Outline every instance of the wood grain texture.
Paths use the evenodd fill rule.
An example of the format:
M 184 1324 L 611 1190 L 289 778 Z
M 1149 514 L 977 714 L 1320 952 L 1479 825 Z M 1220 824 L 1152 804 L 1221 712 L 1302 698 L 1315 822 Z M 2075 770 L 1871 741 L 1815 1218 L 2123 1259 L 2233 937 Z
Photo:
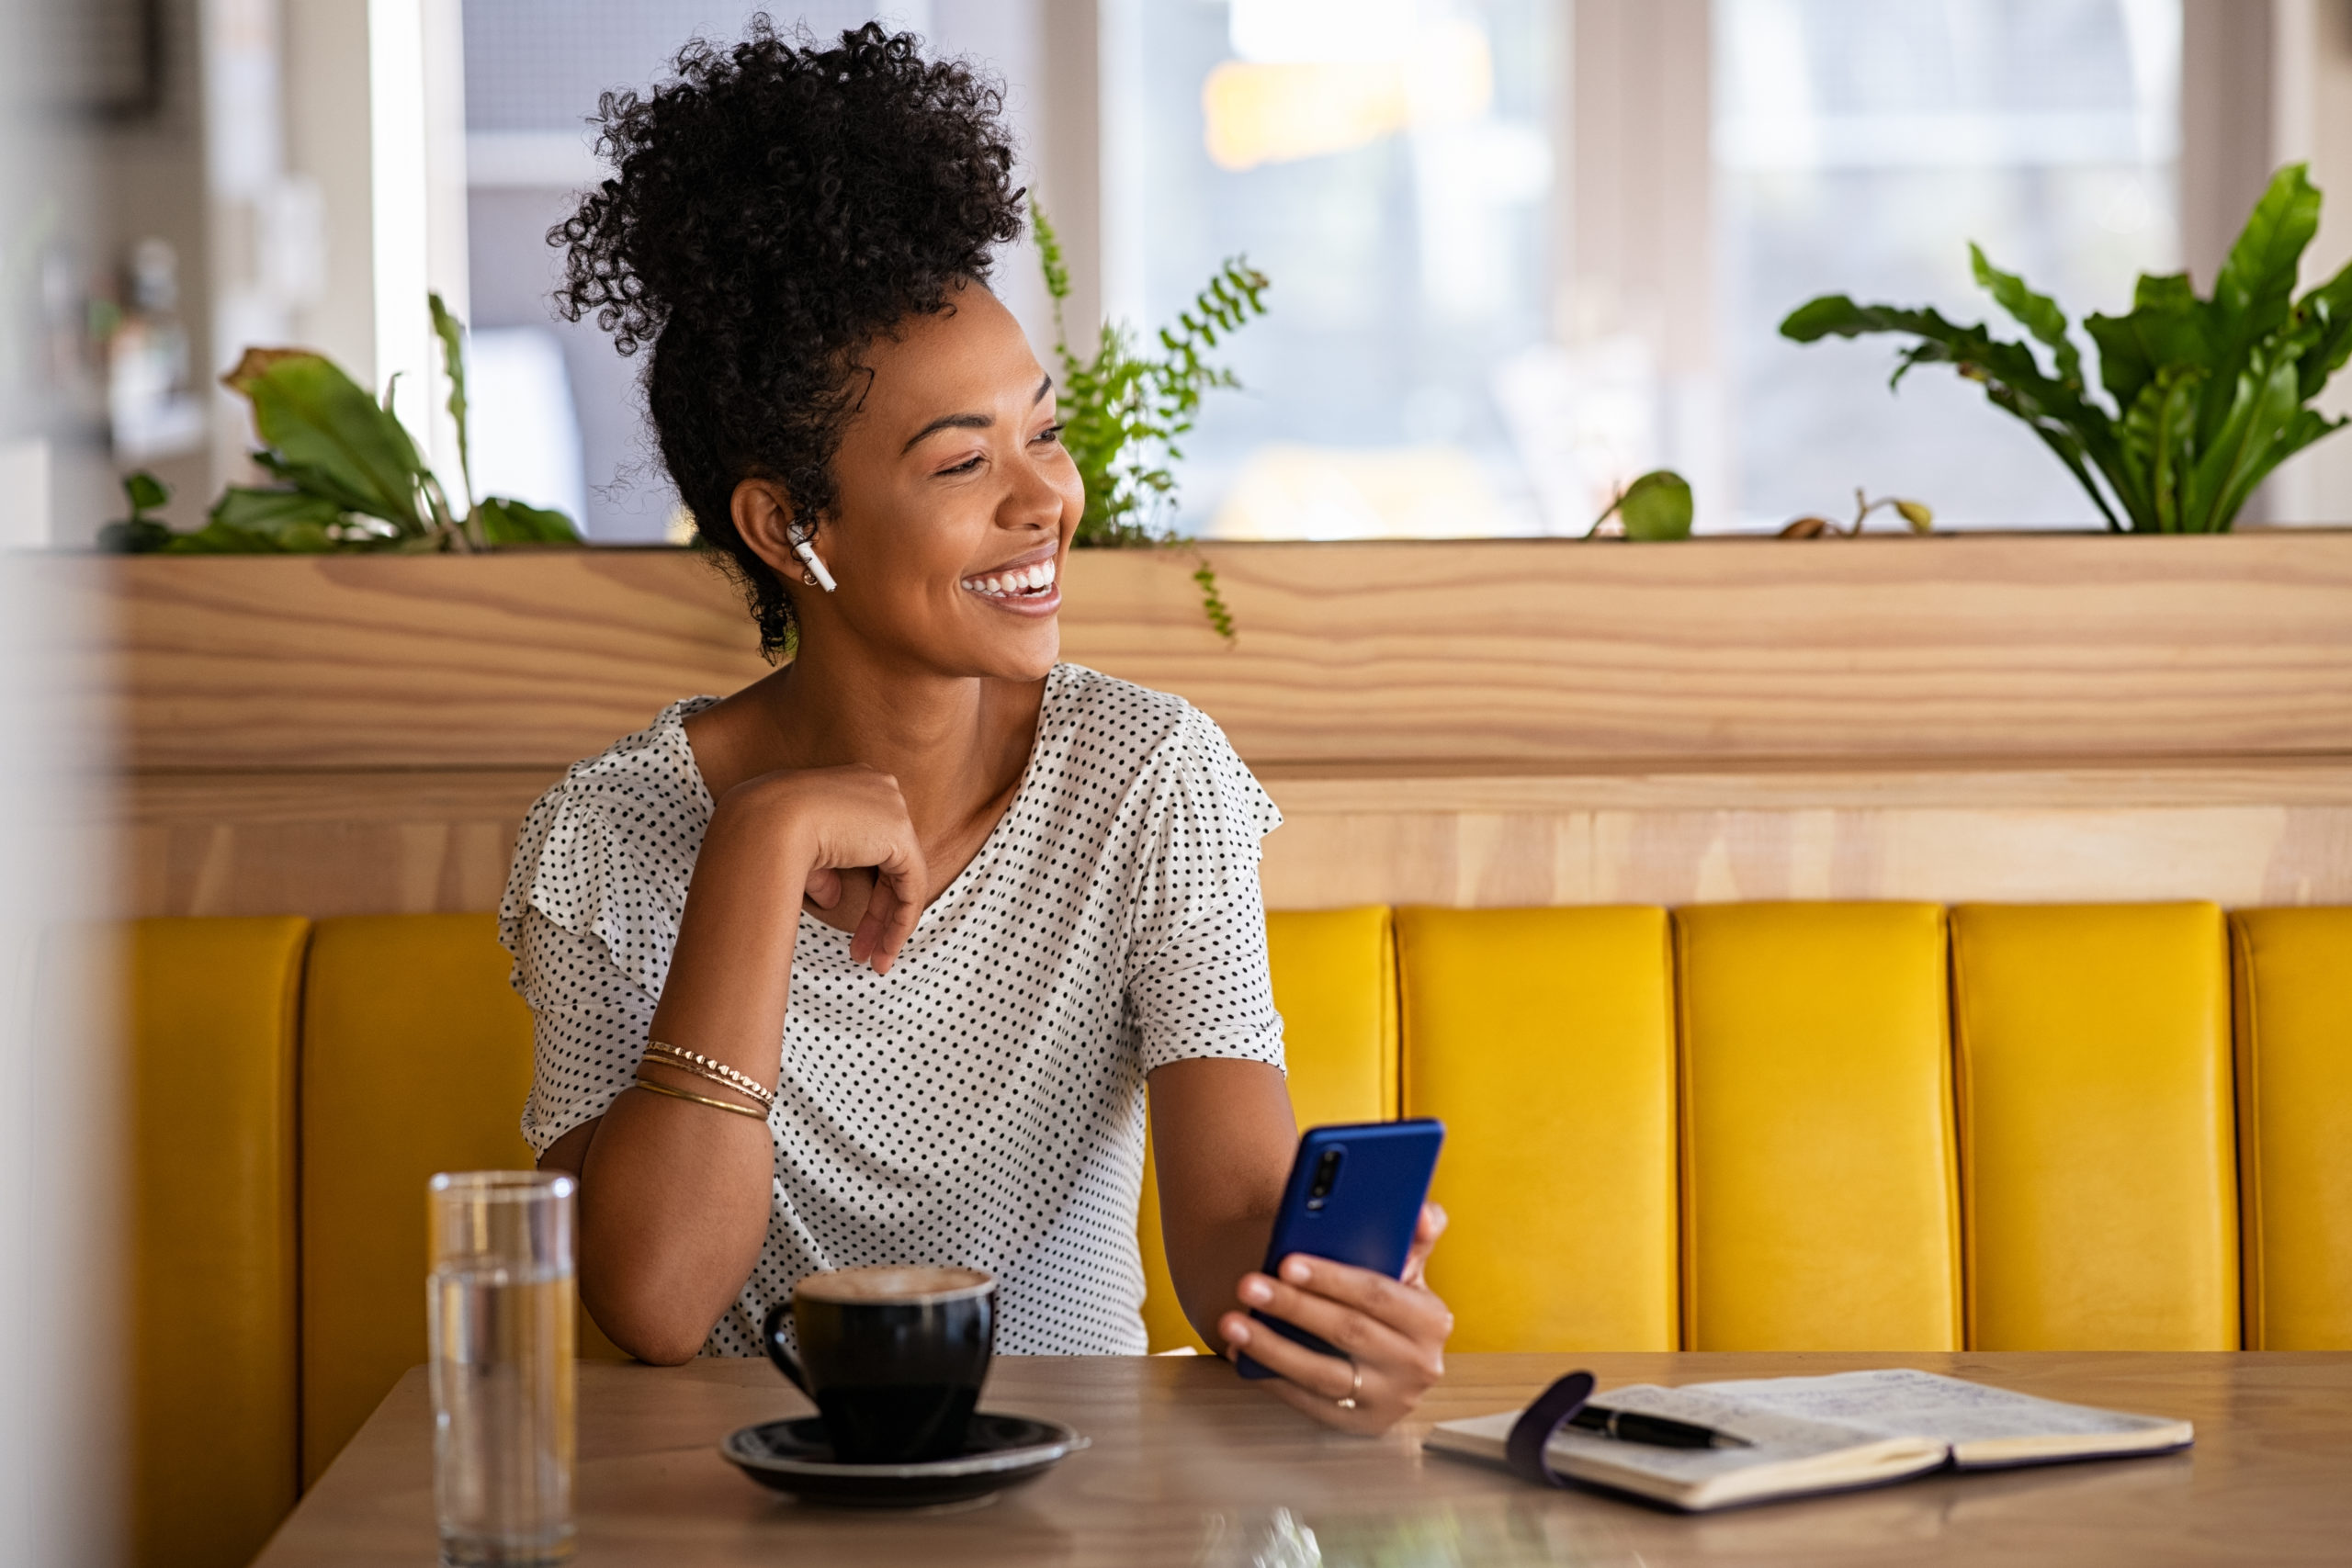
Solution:
M 1880 1490 L 1688 1518 L 1582 1491 L 1542 1492 L 1485 1467 L 1419 1453 L 1420 1421 L 1372 1442 L 1329 1434 L 1208 1359 L 999 1358 L 983 1406 L 1068 1421 L 1094 1441 L 1035 1483 L 975 1511 L 913 1516 L 803 1507 L 759 1489 L 717 1457 L 716 1445 L 734 1427 L 805 1412 L 807 1404 L 763 1362 L 701 1359 L 679 1370 L 586 1363 L 580 1368 L 579 1565 L 659 1561 L 683 1568 L 789 1562 L 1241 1567 L 1253 1562 L 1632 1565 L 2074 1564 L 2335 1563 L 2352 1529 L 2352 1354 L 1960 1354 L 1954 1355 L 1597 1355 L 1587 1359 L 1605 1387 L 1912 1365 L 2050 1397 L 2191 1419 L 2199 1439 L 2189 1454 L 1926 1479 Z M 435 1556 L 429 1407 L 422 1368 L 408 1374 L 276 1536 L 256 1568 L 424 1563 Z M 1518 1407 L 1564 1369 L 1556 1357 L 1464 1354 L 1420 1412 L 1428 1421 Z
M 1634 773 L 1379 778 L 1269 773 L 1266 784 L 1287 819 L 1265 842 L 1261 876 L 1271 908 L 1340 908 L 1370 902 L 1491 907 L 1625 901 L 1673 904 L 1733 898 L 2094 899 L 2211 897 L 2233 906 L 2352 903 L 2352 768 L 2286 764 L 2222 768 Z M 483 909 L 496 903 L 523 812 L 559 773 L 548 770 L 137 774 L 123 783 L 119 835 L 129 912 L 140 915 L 424 912 Z
M 139 558 L 99 564 L 94 588 L 109 598 L 119 637 L 124 763 L 136 770 L 206 768 L 560 766 L 644 725 L 666 703 L 704 691 L 730 692 L 764 672 L 748 615 L 705 559 L 684 551 L 580 550 L 477 558 Z
M 1848 541 L 1816 550 L 1782 541 L 1737 539 L 1596 549 L 1566 541 L 1216 547 L 1211 550 L 1243 635 L 1230 652 L 1189 634 L 1194 609 L 1174 562 L 1121 560 L 1080 577 L 1064 623 L 1072 658 L 1185 695 L 1218 718 L 1250 761 L 1550 761 L 2150 756 L 2352 751 L 2352 534 L 2154 539 L 2017 536 Z
M 1290 818 L 1267 844 L 1265 887 L 1274 907 L 1791 897 L 2065 898 L 2208 897 L 2236 904 L 2352 901 L 2352 532 L 2202 539 L 1990 536 L 1798 545 L 1738 539 L 1657 547 L 1521 543 L 1218 546 L 1212 551 L 1244 634 L 1229 649 L 1201 625 L 1188 555 L 1081 551 L 1070 561 L 1063 633 L 1069 658 L 1189 697 L 1218 719 Z M 702 558 L 682 551 L 600 550 L 459 558 L 139 559 L 56 564 L 60 591 L 87 595 L 92 621 L 118 626 L 117 692 L 89 692 L 94 725 L 119 716 L 126 901 L 134 913 L 359 913 L 483 908 L 495 899 L 522 810 L 568 763 L 633 730 L 682 694 L 730 691 L 764 671 L 734 592 Z
M 292 912 L 317 918 L 355 914 L 460 912 L 492 908 L 503 891 L 519 826 L 531 802 L 560 775 L 548 770 L 134 774 L 121 782 L 114 831 L 126 914 L 137 916 Z
M 1716 539 L 1661 547 L 1525 542 L 1216 545 L 1210 549 L 1242 635 L 1227 649 L 1203 626 L 1187 554 L 1078 551 L 1066 576 L 1065 656 L 1189 698 L 1217 718 L 1251 764 L 1568 765 L 1771 760 L 2352 756 L 2352 532 L 2207 537 L 1981 536 L 1813 543 Z M 127 759 L 132 768 L 545 767 L 594 751 L 685 694 L 729 691 L 763 672 L 741 604 L 702 558 L 678 550 L 594 550 L 462 558 L 129 559 L 58 569 L 121 625 Z

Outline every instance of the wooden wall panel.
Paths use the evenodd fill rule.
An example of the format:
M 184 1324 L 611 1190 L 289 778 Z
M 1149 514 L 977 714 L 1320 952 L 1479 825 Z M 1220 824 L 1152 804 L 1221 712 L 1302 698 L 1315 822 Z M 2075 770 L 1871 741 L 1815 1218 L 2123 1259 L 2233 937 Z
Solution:
M 1252 764 L 1571 767 L 1665 760 L 2062 758 L 2352 754 L 2352 532 L 2202 538 L 1988 536 L 1833 541 L 1714 540 L 1650 547 L 1557 542 L 1215 546 L 1210 549 L 1242 634 L 1229 649 L 1202 625 L 1187 554 L 1079 551 L 1067 573 L 1065 656 L 1188 697 L 1216 716 Z M 119 600 L 130 764 L 141 769 L 545 765 L 590 753 L 682 694 L 731 690 L 763 671 L 732 590 L 687 552 L 597 550 L 456 558 L 229 559 L 142 558 L 102 564 L 88 589 Z
M 1379 901 L 1481 907 L 1637 900 L 1672 904 L 1736 898 L 2074 899 L 2211 897 L 2231 905 L 2352 903 L 2352 766 L 2210 770 L 1588 776 L 1373 780 L 1267 777 L 1286 824 L 1266 840 L 1262 879 L 1272 908 L 1331 908 Z M 556 776 L 553 771 L 426 774 L 142 776 L 127 785 L 122 842 L 132 907 L 138 914 L 428 912 L 492 908 L 503 886 L 515 830 L 528 804 Z
M 2208 897 L 2233 904 L 2352 901 L 2352 532 L 2199 539 L 1988 536 L 1787 543 L 1735 539 L 1664 547 L 1498 542 L 1211 547 L 1243 637 L 1228 649 L 1202 626 L 1186 554 L 1080 552 L 1068 572 L 1065 656 L 1189 697 L 1218 719 L 1290 817 L 1266 847 L 1265 887 L 1277 908 L 1418 901 L 1477 905 L 1743 897 L 2056 898 Z M 94 727 L 120 714 L 119 853 L 134 913 L 334 913 L 490 908 L 524 809 L 567 763 L 639 727 L 679 695 L 733 690 L 765 671 L 732 589 L 689 553 L 594 550 L 458 558 L 140 559 L 59 563 L 60 584 L 119 627 L 114 684 L 87 692 Z
M 685 551 L 566 550 L 469 558 L 137 558 L 98 564 L 97 592 L 112 595 L 121 653 L 125 763 L 135 770 L 510 767 L 564 764 L 643 726 L 669 701 L 707 691 L 730 692 L 764 672 L 746 611 L 704 559 Z

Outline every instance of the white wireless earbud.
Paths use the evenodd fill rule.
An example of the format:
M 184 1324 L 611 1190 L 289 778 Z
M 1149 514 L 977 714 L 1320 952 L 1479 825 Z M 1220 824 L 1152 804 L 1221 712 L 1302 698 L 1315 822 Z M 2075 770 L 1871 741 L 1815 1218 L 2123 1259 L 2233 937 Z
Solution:
M 836 581 L 814 550 L 812 543 L 813 529 L 805 529 L 793 538 L 792 550 L 807 567 L 808 579 L 830 594 L 837 590 Z

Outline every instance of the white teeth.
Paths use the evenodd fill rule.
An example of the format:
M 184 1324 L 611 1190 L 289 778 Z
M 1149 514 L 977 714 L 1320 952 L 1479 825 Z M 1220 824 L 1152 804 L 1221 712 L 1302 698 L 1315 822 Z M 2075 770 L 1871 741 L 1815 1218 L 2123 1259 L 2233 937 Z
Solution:
M 1057 577 L 1054 560 L 1049 559 L 1026 568 L 988 576 L 978 576 L 965 579 L 962 585 L 968 591 L 992 597 L 1003 597 L 1042 591 L 1053 585 Z

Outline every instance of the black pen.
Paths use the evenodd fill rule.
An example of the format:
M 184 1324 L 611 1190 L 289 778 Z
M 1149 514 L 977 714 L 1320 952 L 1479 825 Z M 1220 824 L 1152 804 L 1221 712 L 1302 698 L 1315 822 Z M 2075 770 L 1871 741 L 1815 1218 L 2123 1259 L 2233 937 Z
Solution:
M 1623 1412 L 1587 1403 L 1568 1418 L 1568 1426 L 1619 1440 L 1664 1447 L 1691 1449 L 1753 1446 L 1748 1440 L 1700 1425 L 1636 1412 Z

